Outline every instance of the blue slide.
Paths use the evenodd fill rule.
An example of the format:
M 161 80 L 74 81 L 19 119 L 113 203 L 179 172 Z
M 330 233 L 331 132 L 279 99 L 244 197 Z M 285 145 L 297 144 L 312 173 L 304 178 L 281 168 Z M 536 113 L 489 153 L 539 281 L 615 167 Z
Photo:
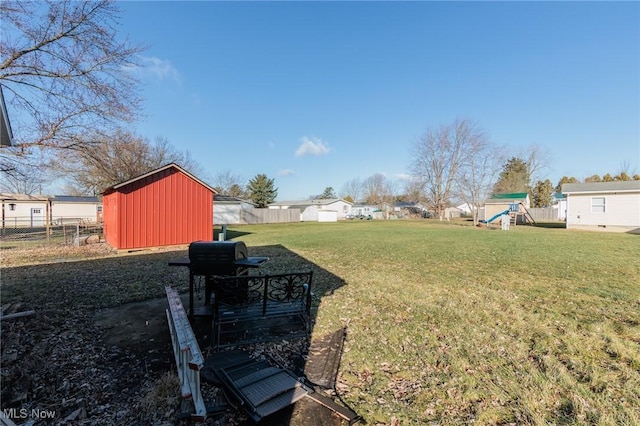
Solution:
M 492 222 L 503 215 L 508 214 L 509 214 L 510 210 L 510 209 L 505 210 L 505 211 L 498 213 L 489 219 L 487 220 L 481 220 L 480 223 L 490 223 Z

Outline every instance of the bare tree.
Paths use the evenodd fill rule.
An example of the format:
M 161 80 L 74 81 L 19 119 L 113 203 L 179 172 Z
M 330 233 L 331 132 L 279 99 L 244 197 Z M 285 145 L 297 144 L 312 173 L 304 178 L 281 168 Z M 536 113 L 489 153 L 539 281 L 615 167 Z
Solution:
M 404 186 L 403 193 L 402 197 L 404 201 L 413 202 L 420 202 L 428 205 L 428 201 L 426 198 L 424 188 L 424 182 L 419 179 L 413 177 L 404 181 Z
M 491 194 L 494 183 L 500 170 L 503 159 L 502 153 L 505 149 L 495 145 L 486 137 L 482 131 L 478 130 L 469 136 L 465 150 L 464 160 L 461 164 L 454 185 L 454 193 L 459 199 L 468 204 L 472 211 L 474 225 L 477 225 L 479 219 L 478 214 L 480 209 L 484 202 Z
M 413 146 L 413 158 L 412 169 L 414 176 L 424 184 L 427 198 L 438 217 L 442 218 L 452 194 L 452 190 L 460 168 L 466 161 L 472 150 L 472 142 L 482 134 L 474 122 L 464 119 L 456 119 L 451 125 L 442 125 L 436 129 L 428 129 L 425 133 Z
M 116 30 L 119 11 L 115 2 L 104 0 L 92 1 L 48 1 L 44 2 L 2 1 L 0 5 L 1 36 L 0 41 L 0 79 L 7 103 L 13 111 L 14 136 L 19 147 L 0 150 L 0 165 L 2 170 L 10 170 L 16 153 L 26 154 L 30 147 L 53 148 L 79 148 L 91 143 L 84 135 L 91 134 L 105 135 L 113 132 L 117 125 L 135 120 L 140 109 L 139 85 L 133 68 L 138 66 L 137 59 L 143 48 L 118 39 Z
M 144 138 L 125 132 L 118 132 L 114 138 L 95 139 L 92 144 L 81 150 L 71 150 L 71 156 L 66 156 L 58 162 L 58 169 L 69 176 L 67 189 L 72 193 L 87 195 L 98 195 L 110 186 L 133 178 L 170 163 L 176 163 L 196 176 L 201 173 L 201 169 L 196 162 L 192 160 L 188 153 L 182 153 L 175 150 L 166 139 L 160 137 L 153 143 Z
M 527 148 L 520 158 L 524 159 L 527 165 L 530 178 L 530 182 L 528 182 L 529 187 L 533 187 L 532 183 L 541 179 L 541 176 L 544 170 L 548 168 L 549 158 L 550 156 L 546 148 L 537 144 L 533 144 Z
M 364 180 L 363 187 L 364 202 L 377 206 L 385 212 L 385 217 L 387 212 L 386 207 L 387 207 L 394 202 L 396 190 L 394 184 L 381 173 L 377 173 Z
M 246 185 L 246 179 L 234 173 L 229 170 L 225 170 L 216 174 L 213 179 L 215 189 L 220 194 L 243 198 L 248 198 L 248 195 L 245 189 Z
M 37 163 L 30 162 L 28 158 L 20 158 L 20 161 L 15 161 L 12 166 L 11 170 L 3 173 L 3 178 L 0 183 L 0 190 L 6 192 L 31 195 L 41 193 L 42 185 L 47 181 L 46 170 Z
M 340 193 L 341 197 L 344 198 L 348 197 L 355 202 L 360 201 L 363 193 L 363 184 L 361 180 L 357 178 L 355 178 L 348 181 L 344 184 Z

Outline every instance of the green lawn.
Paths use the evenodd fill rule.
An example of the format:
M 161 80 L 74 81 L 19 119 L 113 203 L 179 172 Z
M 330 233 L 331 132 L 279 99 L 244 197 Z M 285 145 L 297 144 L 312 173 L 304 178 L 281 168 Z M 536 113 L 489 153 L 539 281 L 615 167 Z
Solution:
M 280 245 L 316 264 L 321 272 L 314 283 L 318 307 L 314 336 L 318 338 L 347 324 L 348 334 L 339 375 L 341 396 L 372 424 L 388 424 L 394 416 L 404 425 L 429 423 L 448 424 L 640 424 L 640 236 L 517 226 L 508 231 L 472 227 L 465 222 L 409 221 L 356 221 L 335 223 L 306 223 L 231 227 L 229 234 L 251 247 Z M 343 280 L 345 284 L 331 292 L 322 279 Z

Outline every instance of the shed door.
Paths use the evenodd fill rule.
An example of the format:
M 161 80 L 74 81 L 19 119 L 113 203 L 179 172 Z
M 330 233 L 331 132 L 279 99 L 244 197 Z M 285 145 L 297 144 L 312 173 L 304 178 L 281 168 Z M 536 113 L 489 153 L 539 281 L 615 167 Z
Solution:
M 45 226 L 44 225 L 44 210 L 41 208 L 31 208 L 31 227 Z

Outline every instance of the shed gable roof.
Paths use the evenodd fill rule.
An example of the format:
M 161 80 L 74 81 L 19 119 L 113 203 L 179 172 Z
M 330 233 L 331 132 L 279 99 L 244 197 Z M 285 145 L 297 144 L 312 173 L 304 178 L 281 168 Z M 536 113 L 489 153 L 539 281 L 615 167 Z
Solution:
M 207 184 L 182 168 L 178 165 L 174 163 L 171 163 L 154 170 L 120 183 L 106 189 L 103 193 L 104 194 L 123 187 L 153 175 L 172 168 L 187 176 L 203 186 L 209 190 L 216 195 L 217 191 Z
M 516 193 L 503 193 L 493 194 L 490 198 L 485 201 L 485 204 L 497 204 L 514 203 L 518 203 L 522 202 L 526 204 L 529 197 L 528 193 L 524 192 L 520 192 Z
M 526 199 L 529 193 L 525 192 L 518 192 L 516 193 L 503 193 L 493 194 L 490 199 L 497 200 L 509 200 L 522 199 Z

